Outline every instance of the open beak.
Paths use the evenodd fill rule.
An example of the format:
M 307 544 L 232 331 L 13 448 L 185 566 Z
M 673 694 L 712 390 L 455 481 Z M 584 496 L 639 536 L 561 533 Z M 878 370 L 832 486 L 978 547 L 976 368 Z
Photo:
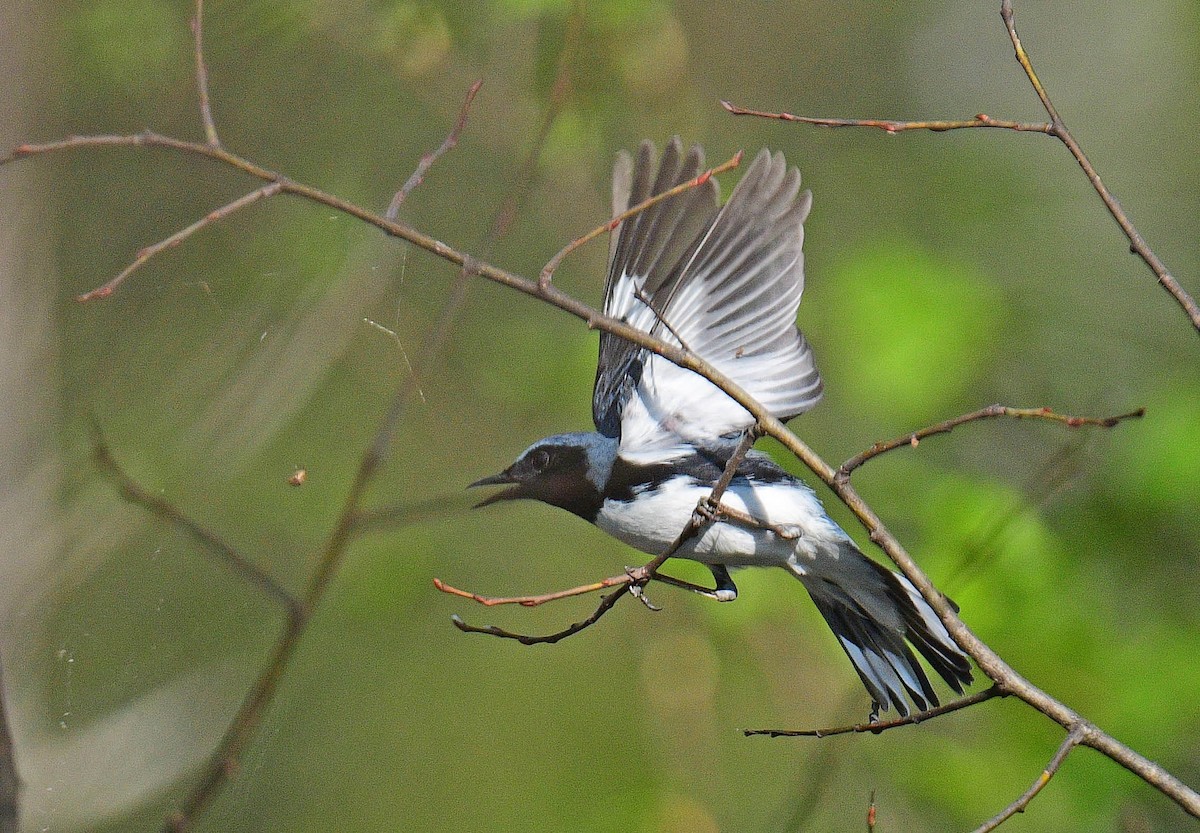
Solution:
M 508 485 L 513 484 L 510 488 L 499 491 L 485 498 L 472 508 L 480 508 L 501 501 L 515 499 L 522 497 L 522 486 L 507 470 L 494 475 L 482 478 L 470 484 L 466 488 L 474 488 L 482 486 Z

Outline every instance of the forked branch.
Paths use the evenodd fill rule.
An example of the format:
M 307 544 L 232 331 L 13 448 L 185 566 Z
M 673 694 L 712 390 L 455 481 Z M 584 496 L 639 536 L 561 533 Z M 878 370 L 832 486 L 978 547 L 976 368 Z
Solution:
M 1018 61 L 1050 120 L 1047 124 L 995 119 L 985 114 L 979 114 L 970 119 L 905 121 L 881 119 L 826 118 L 801 116 L 786 112 L 771 112 L 741 107 L 722 100 L 721 105 L 731 114 L 773 119 L 827 127 L 864 127 L 881 129 L 891 134 L 916 130 L 940 132 L 959 129 L 992 128 L 1021 132 L 1041 133 L 1055 137 L 1067 148 L 1128 240 L 1130 248 L 1150 269 L 1163 287 L 1184 311 L 1196 332 L 1200 334 L 1200 305 L 1182 286 L 1147 243 L 1117 199 L 1106 185 L 1059 114 L 1037 74 L 1016 30 L 1012 0 L 1001 0 L 1001 17 Z

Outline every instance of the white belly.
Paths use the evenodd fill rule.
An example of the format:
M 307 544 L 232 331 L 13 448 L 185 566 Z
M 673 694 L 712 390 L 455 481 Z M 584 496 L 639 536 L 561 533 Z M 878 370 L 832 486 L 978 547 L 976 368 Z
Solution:
M 828 552 L 830 543 L 848 540 L 846 534 L 829 519 L 812 491 L 798 481 L 782 482 L 752 486 L 744 481 L 736 481 L 722 498 L 721 504 L 777 527 L 791 526 L 801 534 L 793 538 L 782 537 L 767 529 L 749 527 L 734 521 L 722 521 L 708 525 L 698 537 L 683 546 L 676 555 L 705 563 L 732 566 L 779 566 L 809 562 L 821 552 Z M 596 518 L 597 526 L 614 537 L 648 554 L 656 555 L 666 550 L 684 528 L 700 500 L 710 493 L 711 487 L 690 482 L 679 476 L 667 481 L 656 488 L 642 492 L 630 501 L 606 500 Z

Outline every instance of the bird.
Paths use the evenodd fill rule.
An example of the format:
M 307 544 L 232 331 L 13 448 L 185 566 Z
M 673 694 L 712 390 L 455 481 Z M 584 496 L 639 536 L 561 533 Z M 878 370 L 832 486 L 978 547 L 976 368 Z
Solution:
M 602 313 L 699 356 L 743 389 L 775 417 L 786 421 L 811 409 L 822 397 L 823 385 L 810 344 L 795 324 L 804 286 L 804 225 L 813 199 L 780 152 L 760 151 L 723 205 L 715 176 L 704 179 L 704 149 L 672 138 L 659 158 L 653 142 L 643 141 L 634 156 L 622 151 L 613 172 L 613 217 L 682 184 L 700 182 L 625 219 L 611 236 Z M 757 418 L 707 379 L 613 333 L 601 331 L 592 406 L 595 431 L 557 434 L 535 442 L 502 472 L 475 481 L 470 487 L 506 486 L 479 502 L 478 507 L 529 498 L 565 509 L 632 547 L 655 556 L 666 551 L 705 500 Z M 868 558 L 826 513 L 813 490 L 763 452 L 751 450 L 743 455 L 729 484 L 704 526 L 673 555 L 706 564 L 715 579 L 711 597 L 732 602 L 738 593 L 730 568 L 782 567 L 801 582 L 845 652 L 871 698 L 871 720 L 893 706 L 901 716 L 940 704 L 937 694 L 913 648 L 958 695 L 973 681 L 969 661 L 910 580 Z

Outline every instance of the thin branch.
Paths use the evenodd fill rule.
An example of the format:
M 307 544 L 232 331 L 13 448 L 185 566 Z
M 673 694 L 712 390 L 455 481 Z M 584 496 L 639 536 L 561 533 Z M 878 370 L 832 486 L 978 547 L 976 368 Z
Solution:
M 1037 419 L 1062 423 L 1070 427 L 1079 427 L 1087 425 L 1111 428 L 1123 421 L 1143 417 L 1146 409 L 1140 408 L 1120 415 L 1100 418 L 1072 416 L 1057 413 L 1049 408 L 1017 408 L 996 404 L 947 420 L 890 440 L 878 442 L 867 449 L 842 463 L 835 475 L 838 479 L 847 480 L 852 472 L 870 460 L 887 452 L 904 447 L 916 447 L 920 441 L 930 436 L 949 432 L 965 423 L 1000 417 L 1008 417 L 1018 419 Z
M 287 615 L 291 628 L 296 628 L 307 619 L 307 610 L 299 599 L 217 534 L 204 527 L 186 515 L 170 502 L 142 486 L 127 473 L 114 457 L 97 426 L 92 425 L 94 452 L 98 467 L 115 482 L 125 498 L 149 511 L 168 523 L 186 532 L 207 550 L 215 555 L 229 570 L 281 606 Z
M 872 119 L 819 118 L 799 116 L 784 112 L 769 112 L 752 110 L 721 101 L 722 106 L 730 113 L 831 127 L 865 127 L 878 128 L 892 134 L 910 130 L 943 131 L 968 128 L 997 128 L 1020 132 L 1037 132 L 1055 137 L 1067 148 L 1128 240 L 1132 251 L 1148 266 L 1163 287 L 1184 311 L 1196 332 L 1200 334 L 1200 305 L 1180 284 L 1138 231 L 1114 194 L 1108 189 L 1057 111 L 1037 74 L 1016 30 L 1012 0 L 1001 0 L 1001 17 L 1018 61 L 1051 121 L 1047 123 L 1025 123 L 994 119 L 982 113 L 968 120 L 932 121 L 899 121 Z
M 741 107 L 722 99 L 720 103 L 726 111 L 735 116 L 749 116 L 807 124 L 825 127 L 864 127 L 880 129 L 890 134 L 914 130 L 925 130 L 933 132 L 942 132 L 960 129 L 985 128 L 1002 129 L 1021 132 L 1053 133 L 1053 125 L 1049 123 L 1033 123 L 994 119 L 986 114 L 978 114 L 971 119 L 955 120 L 916 120 L 912 121 L 873 119 L 829 118 L 801 116 L 786 112 L 768 112 Z
M 628 579 L 624 586 L 602 597 L 600 604 L 590 616 L 560 631 L 545 636 L 529 635 L 510 631 L 494 626 L 472 626 L 456 615 L 452 615 L 452 623 L 463 633 L 478 633 L 517 641 L 524 645 L 553 644 L 577 633 L 593 625 L 610 610 L 622 598 L 626 595 L 629 585 Z
M 454 587 L 436 577 L 432 580 L 436 589 L 447 594 L 471 600 L 488 607 L 514 604 L 526 607 L 535 607 L 546 603 L 599 591 L 618 586 L 628 586 L 631 578 L 626 574 L 608 577 L 592 583 L 542 594 L 507 597 L 486 596 Z
M 206 64 L 203 52 L 203 0 L 196 0 L 196 11 L 191 23 L 191 27 L 193 35 L 197 86 L 202 122 L 207 142 L 210 146 L 219 147 L 220 143 L 211 111 L 208 86 L 208 76 Z
M 743 151 L 739 150 L 730 159 L 718 166 L 704 172 L 692 179 L 653 196 L 633 206 L 573 241 L 551 258 L 543 268 L 540 274 L 540 282 L 543 287 L 548 286 L 552 279 L 553 274 L 566 256 L 602 234 L 615 230 L 622 222 L 656 204 L 704 184 L 715 176 L 737 167 L 743 158 Z
M 393 198 L 384 215 L 389 220 L 396 220 L 400 207 L 411 191 L 422 184 L 426 173 L 439 158 L 457 145 L 461 133 L 465 126 L 469 110 L 476 95 L 483 84 L 483 80 L 479 79 L 472 84 L 467 93 L 456 123 L 438 148 L 422 157 L 417 167 Z
M 820 738 L 853 733 L 865 733 L 878 734 L 890 729 L 909 725 L 913 725 L 996 698 L 1008 695 L 999 685 L 994 685 L 988 689 L 943 705 L 891 720 L 862 723 L 837 727 L 806 730 L 772 729 L 754 729 L 742 730 L 745 737 L 755 736 L 780 737 L 809 737 Z
M 135 260 L 117 275 L 106 283 L 75 298 L 80 303 L 109 297 L 130 275 L 155 256 L 168 249 L 174 248 L 197 232 L 260 200 L 276 195 L 283 190 L 283 183 L 276 181 L 253 191 L 211 212 L 185 228 L 156 243 L 141 249 L 137 254 Z
M 997 815 L 976 829 L 973 833 L 990 833 L 1016 814 L 1023 813 L 1031 802 L 1051 780 L 1069 754 L 1084 741 L 1089 731 L 1086 725 L 1078 725 L 1070 730 L 1045 768 L 1027 790 Z
M 870 797 L 867 814 L 867 829 L 868 833 L 873 833 L 876 827 L 876 800 L 875 791 L 872 790 Z
M 1052 134 L 1064 144 L 1082 169 L 1106 207 L 1129 241 L 1131 250 L 1141 258 L 1156 276 L 1158 281 L 1176 301 L 1189 317 L 1195 330 L 1200 334 L 1200 306 L 1190 294 L 1185 291 L 1158 256 L 1148 245 L 1112 192 L 1108 189 L 1057 111 L 1036 73 L 1016 30 L 1012 0 L 1001 0 L 1001 16 L 1019 62 L 1053 124 Z

